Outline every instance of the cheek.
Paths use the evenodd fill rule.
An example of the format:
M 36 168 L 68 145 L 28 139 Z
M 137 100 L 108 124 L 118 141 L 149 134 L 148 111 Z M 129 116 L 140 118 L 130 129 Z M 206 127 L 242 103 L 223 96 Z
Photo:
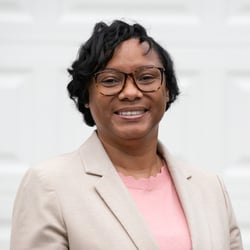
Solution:
M 90 102 L 89 108 L 93 119 L 94 120 L 97 127 L 100 127 L 101 125 L 104 121 L 105 120 L 104 115 L 102 111 L 100 105 L 99 107 L 98 102 L 95 102 L 97 101 L 92 99 Z
M 99 102 L 99 100 L 100 98 L 98 93 L 94 85 L 92 84 L 89 88 L 89 105 L 90 109 L 94 111 L 94 110 L 98 108 L 100 100 Z
M 108 118 L 108 113 L 110 104 L 108 98 L 98 93 L 97 92 L 95 88 L 90 88 L 89 93 L 89 106 L 91 114 L 97 125 L 97 123 L 101 123 L 101 121 L 106 119 L 107 116 Z
M 96 117 L 98 117 L 98 115 L 97 115 L 99 111 L 98 112 L 99 107 L 98 109 L 98 104 L 99 102 L 98 101 L 97 94 L 94 88 L 92 87 L 94 86 L 90 86 L 89 91 L 89 108 L 92 116 L 96 123 Z

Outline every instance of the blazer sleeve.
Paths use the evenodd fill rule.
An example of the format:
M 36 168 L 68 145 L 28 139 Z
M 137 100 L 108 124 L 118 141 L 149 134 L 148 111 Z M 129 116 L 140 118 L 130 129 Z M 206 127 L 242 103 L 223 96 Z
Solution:
M 232 206 L 228 193 L 226 189 L 223 180 L 218 177 L 220 184 L 223 190 L 226 206 L 228 214 L 229 223 L 230 235 L 230 250 L 243 250 L 243 246 L 242 241 L 240 230 L 238 225 L 236 219 Z
M 58 197 L 55 191 L 47 182 L 45 177 L 35 169 L 28 170 L 21 183 L 17 194 L 13 209 L 12 224 L 10 246 L 10 250 L 25 250 L 30 249 L 43 250 L 64 250 L 68 249 L 67 236 L 65 227 L 60 208 Z

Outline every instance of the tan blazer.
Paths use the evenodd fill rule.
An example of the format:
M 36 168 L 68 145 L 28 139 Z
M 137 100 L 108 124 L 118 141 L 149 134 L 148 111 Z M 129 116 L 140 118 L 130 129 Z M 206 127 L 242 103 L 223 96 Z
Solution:
M 94 132 L 91 137 L 75 152 L 58 157 L 29 170 L 24 177 L 19 189 L 14 206 L 11 239 L 11 250 L 63 250 L 67 249 L 74 250 L 128 250 L 132 249 L 151 250 L 159 249 L 149 229 L 112 164 L 97 136 Z M 217 176 L 207 173 L 202 170 L 189 168 L 173 159 L 159 143 L 159 149 L 165 158 L 175 185 L 189 225 L 192 243 L 194 250 L 224 250 L 231 249 L 238 250 L 243 249 L 239 229 L 236 222 L 228 196 L 221 181 Z

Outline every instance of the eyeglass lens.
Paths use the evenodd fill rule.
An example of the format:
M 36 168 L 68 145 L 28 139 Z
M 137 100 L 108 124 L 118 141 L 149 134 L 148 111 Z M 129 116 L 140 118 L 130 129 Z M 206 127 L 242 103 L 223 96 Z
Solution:
M 114 95 L 118 93 L 123 89 L 126 82 L 128 76 L 133 79 L 138 89 L 143 92 L 152 92 L 157 91 L 160 87 L 162 83 L 162 75 L 163 69 L 161 68 L 151 66 L 149 67 L 142 67 L 137 69 L 131 73 L 127 73 L 123 72 L 113 69 L 107 69 L 101 72 L 97 72 L 95 76 L 95 80 L 97 85 L 97 88 L 101 94 L 108 95 Z

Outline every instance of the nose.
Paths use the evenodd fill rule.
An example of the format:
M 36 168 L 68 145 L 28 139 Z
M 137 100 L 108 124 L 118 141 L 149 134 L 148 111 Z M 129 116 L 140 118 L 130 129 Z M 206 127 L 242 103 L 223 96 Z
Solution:
M 123 99 L 132 100 L 140 98 L 144 95 L 143 94 L 138 88 L 132 76 L 128 75 L 128 76 L 125 82 L 122 90 L 119 94 L 119 99 L 121 100 Z

